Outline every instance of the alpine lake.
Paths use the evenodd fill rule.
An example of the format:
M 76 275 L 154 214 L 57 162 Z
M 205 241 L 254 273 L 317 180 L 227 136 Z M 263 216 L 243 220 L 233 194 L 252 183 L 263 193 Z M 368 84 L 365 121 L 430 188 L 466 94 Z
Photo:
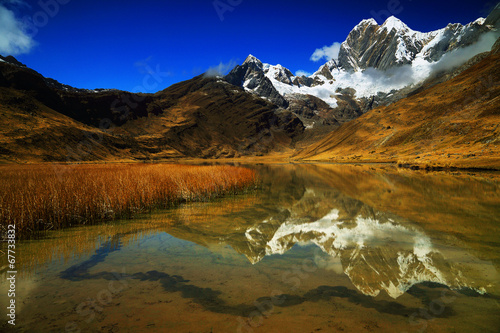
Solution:
M 387 165 L 277 164 L 247 166 L 258 170 L 260 187 L 247 193 L 205 202 L 186 203 L 171 209 L 151 212 L 128 219 L 47 232 L 40 239 L 17 242 L 16 325 L 3 325 L 0 330 L 7 332 L 334 332 L 498 332 L 500 328 L 500 173 L 475 171 L 435 172 L 414 171 Z M 9 288 L 7 268 L 3 267 L 0 290 L 6 296 Z M 0 304 L 5 317 L 8 298 L 2 296 Z

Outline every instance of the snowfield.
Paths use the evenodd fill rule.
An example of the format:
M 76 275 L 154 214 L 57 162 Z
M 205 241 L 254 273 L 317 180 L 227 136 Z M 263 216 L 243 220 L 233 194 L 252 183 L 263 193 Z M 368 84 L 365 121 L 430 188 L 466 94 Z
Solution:
M 451 69 L 464 63 L 469 59 L 480 53 L 489 51 L 499 35 L 498 30 L 486 33 L 474 44 L 467 47 L 459 48 L 445 54 L 437 61 L 430 60 L 429 55 L 442 41 L 449 37 L 450 31 L 460 39 L 474 25 L 483 25 L 485 21 L 484 17 L 465 25 L 451 24 L 444 28 L 426 33 L 412 30 L 400 20 L 394 17 L 390 17 L 380 27 L 374 19 L 363 20 L 354 29 L 366 29 L 366 25 L 375 25 L 379 28 L 376 33 L 380 34 L 384 32 L 390 33 L 394 30 L 397 37 L 398 46 L 395 54 L 396 64 L 388 70 L 381 70 L 374 68 L 360 69 L 352 58 L 348 60 L 356 70 L 347 70 L 338 67 L 334 59 L 321 66 L 319 70 L 310 76 L 301 76 L 301 78 L 309 78 L 316 81 L 312 86 L 301 85 L 296 82 L 297 76 L 283 66 L 264 63 L 250 55 L 245 62 L 255 62 L 278 92 L 285 98 L 291 94 L 303 94 L 315 96 L 323 100 L 333 108 L 337 107 L 337 92 L 342 89 L 351 88 L 356 89 L 355 98 L 361 98 L 373 96 L 379 93 L 387 93 L 420 83 L 426 79 L 435 71 Z M 334 79 L 329 79 L 324 76 L 325 65 Z M 346 50 L 350 51 L 351 47 L 346 40 L 340 45 Z M 258 88 L 248 89 L 249 79 L 242 84 L 247 91 L 254 91 Z M 417 54 L 411 50 L 420 49 Z

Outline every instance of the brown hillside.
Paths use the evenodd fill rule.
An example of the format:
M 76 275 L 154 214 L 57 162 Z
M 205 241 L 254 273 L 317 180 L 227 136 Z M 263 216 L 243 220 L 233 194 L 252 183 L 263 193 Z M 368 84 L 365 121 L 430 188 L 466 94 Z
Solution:
M 197 77 L 193 79 L 176 84 L 165 90 L 156 94 L 154 103 L 149 104 L 150 116 L 128 122 L 121 129 L 132 135 L 142 146 L 155 147 L 170 146 L 184 156 L 208 158 L 235 157 L 246 155 L 260 155 L 274 151 L 286 149 L 291 146 L 295 137 L 303 132 L 304 128 L 300 120 L 290 112 L 278 109 L 275 105 L 253 95 L 245 93 L 243 89 L 214 78 Z
M 119 147 L 127 146 L 124 139 L 112 135 L 108 132 L 86 125 L 51 109 L 25 93 L 16 89 L 0 87 L 0 163 L 17 163 L 31 161 L 47 161 L 76 162 L 80 161 L 117 159 L 121 154 Z
M 500 72 L 500 53 L 492 51 L 488 56 L 453 79 L 442 83 L 388 106 L 375 109 L 357 119 L 345 124 L 317 143 L 296 153 L 294 158 L 301 160 L 324 160 L 342 162 L 360 161 L 367 162 L 391 162 L 432 167 L 436 166 L 474 168 L 500 168 L 500 88 L 499 84 Z
M 17 63 L 0 62 L 0 162 L 34 162 L 51 161 L 72 162 L 106 160 L 156 160 L 172 158 L 193 157 L 211 158 L 261 155 L 273 151 L 287 151 L 294 143 L 294 138 L 302 133 L 304 128 L 300 120 L 289 112 L 280 110 L 274 105 L 216 78 L 206 78 L 202 76 L 174 85 L 156 94 L 136 94 L 115 90 L 88 91 L 65 86 Z

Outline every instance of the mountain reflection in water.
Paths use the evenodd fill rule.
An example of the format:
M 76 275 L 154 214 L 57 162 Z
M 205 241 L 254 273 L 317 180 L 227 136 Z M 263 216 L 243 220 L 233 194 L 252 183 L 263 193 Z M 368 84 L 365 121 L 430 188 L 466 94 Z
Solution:
M 352 171 L 353 167 L 303 165 L 299 166 L 262 167 L 263 193 L 259 202 L 237 212 L 224 212 L 215 216 L 198 215 L 196 207 L 185 207 L 172 216 L 177 223 L 167 232 L 177 237 L 205 245 L 220 243 L 228 244 L 239 253 L 244 254 L 252 264 L 257 264 L 267 256 L 286 253 L 296 245 L 315 244 L 332 259 L 316 258 L 319 267 L 331 264 L 344 272 L 360 292 L 376 297 L 382 289 L 393 298 L 399 297 L 415 284 L 426 282 L 435 282 L 453 289 L 470 288 L 481 294 L 498 287 L 498 257 L 494 254 L 498 245 L 498 223 L 500 199 L 497 181 L 467 176 L 458 177 L 446 174 L 418 174 L 393 170 L 381 173 L 367 168 Z M 184 223 L 183 216 L 190 216 L 188 224 Z M 373 205 L 374 197 L 380 199 Z M 363 202 L 366 197 L 369 204 Z
M 500 298 L 500 176 L 495 173 L 425 173 L 386 167 L 328 165 L 256 165 L 262 185 L 257 191 L 209 202 L 189 203 L 170 209 L 137 216 L 133 219 L 50 232 L 43 239 L 16 243 L 18 278 L 17 282 L 21 331 L 50 331 L 75 322 L 83 331 L 109 331 L 113 327 L 135 326 L 139 331 L 149 329 L 153 323 L 158 330 L 198 331 L 235 331 L 241 323 L 237 317 L 247 317 L 278 296 L 274 312 L 256 332 L 276 331 L 345 330 L 356 331 L 368 327 L 379 331 L 404 330 L 426 327 L 433 331 L 445 331 L 459 324 L 463 331 L 473 331 L 479 323 L 491 331 L 498 327 L 498 306 Z M 89 322 L 81 310 L 89 298 L 98 299 L 110 291 L 112 298 L 105 301 L 96 313 L 98 320 Z M 0 281 L 0 290 L 8 291 L 8 284 Z

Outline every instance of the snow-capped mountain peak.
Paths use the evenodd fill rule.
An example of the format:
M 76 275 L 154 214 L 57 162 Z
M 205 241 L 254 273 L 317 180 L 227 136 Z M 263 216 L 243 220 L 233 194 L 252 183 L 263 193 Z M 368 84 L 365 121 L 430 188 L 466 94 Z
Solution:
M 394 299 L 400 297 L 416 284 L 432 281 L 456 289 L 467 287 L 481 294 L 486 293 L 487 280 L 478 281 L 465 274 L 454 274 L 465 268 L 459 261 L 449 261 L 443 266 L 443 260 L 446 256 L 423 231 L 395 219 L 382 216 L 365 217 L 358 215 L 352 218 L 340 218 L 341 211 L 335 208 L 317 221 L 302 221 L 293 217 L 288 219 L 278 226 L 269 226 L 269 219 L 246 229 L 245 236 L 248 250 L 245 255 L 252 264 L 256 264 L 266 256 L 282 255 L 291 250 L 295 244 L 314 244 L 325 254 L 323 263 L 337 261 L 340 265 L 338 273 L 345 273 L 360 292 L 375 297 L 383 290 Z M 472 263 L 480 263 L 481 259 L 462 253 Z M 383 250 L 379 249 L 382 242 L 387 242 Z
M 372 25 L 378 26 L 378 24 L 375 19 L 371 18 L 369 19 L 364 19 L 352 30 L 360 29 L 360 28 L 365 26 Z
M 408 26 L 399 19 L 394 16 L 390 16 L 383 24 L 382 27 L 381 25 L 382 30 L 386 30 L 390 32 L 394 29 L 397 31 L 407 32 L 408 31 L 412 31 Z
M 249 54 L 245 61 L 244 60 L 243 64 L 253 64 L 260 68 L 264 67 L 263 66 L 263 63 L 257 58 L 251 54 Z
M 276 80 L 280 82 L 294 85 L 293 84 L 293 80 L 295 77 L 291 71 L 279 64 L 274 66 L 269 64 L 264 64 L 263 69 L 264 67 L 264 73 L 268 78 Z
M 281 107 L 293 109 L 297 101 L 313 97 L 321 100 L 331 108 L 354 110 L 356 115 L 361 108 L 366 111 L 374 107 L 395 101 L 403 96 L 399 91 L 415 89 L 436 70 L 445 71 L 458 67 L 467 60 L 459 54 L 465 54 L 470 58 L 479 53 L 490 51 L 491 47 L 500 34 L 500 5 L 486 19 L 480 18 L 465 25 L 458 23 L 448 25 L 439 30 L 424 32 L 413 30 L 398 18 L 391 16 L 380 26 L 375 19 L 365 19 L 355 26 L 340 47 L 338 58 L 325 63 L 311 76 L 296 76 L 283 65 L 272 65 L 262 62 L 253 55 L 249 55 L 241 66 L 237 66 L 226 78 L 230 82 L 262 97 Z M 358 107 L 351 103 L 351 97 L 361 103 Z M 311 102 L 313 113 L 317 103 Z M 488 39 L 483 38 L 488 33 Z M 458 52 L 454 51 L 463 48 Z
M 439 61 L 442 56 L 458 48 L 467 47 L 478 42 L 481 36 L 489 32 L 496 31 L 498 36 L 497 18 L 499 9 L 495 9 L 487 19 L 480 18 L 466 25 L 458 24 L 450 24 L 439 30 L 427 32 L 414 31 L 399 19 L 393 16 L 389 17 L 381 26 L 374 24 L 374 20 L 363 20 L 356 28 L 351 31 L 346 40 L 341 45 L 338 62 L 340 67 L 346 70 L 362 71 L 371 68 L 385 70 L 404 65 L 410 65 L 417 59 L 422 58 L 429 62 Z M 487 25 L 487 21 L 493 24 Z
M 473 22 L 471 23 L 474 24 L 483 25 L 485 23 L 486 19 L 487 18 L 483 18 L 481 17 L 479 18 Z

